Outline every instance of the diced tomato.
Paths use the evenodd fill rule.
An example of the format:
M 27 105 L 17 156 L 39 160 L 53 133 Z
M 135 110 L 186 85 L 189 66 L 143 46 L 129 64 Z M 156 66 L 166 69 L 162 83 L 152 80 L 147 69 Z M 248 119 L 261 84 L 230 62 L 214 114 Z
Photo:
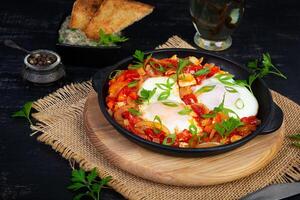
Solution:
M 187 130 L 186 129 L 184 130 L 180 133 L 177 134 L 177 137 L 180 142 L 187 142 L 192 138 L 192 134 Z
M 122 113 L 122 116 L 123 118 L 128 120 L 130 125 L 133 126 L 138 122 L 141 120 L 137 117 L 132 115 L 129 111 L 126 111 Z
M 131 82 L 131 81 L 139 79 L 140 77 L 139 72 L 138 74 L 137 70 L 126 70 L 125 72 L 120 75 L 117 79 L 118 82 L 124 81 Z
M 205 142 L 210 142 L 212 140 L 208 137 L 205 137 L 201 139 Z
M 144 130 L 145 134 L 152 140 L 150 141 L 154 141 L 158 142 L 159 140 L 159 143 L 162 143 L 165 137 L 165 133 L 162 131 L 158 132 L 160 133 L 155 133 L 155 131 L 151 130 L 153 129 L 148 128 Z
M 191 105 L 192 110 L 200 117 L 204 114 L 207 114 L 207 110 L 204 106 L 198 105 L 192 104 L 194 105 Z
M 253 125 L 258 125 L 259 121 L 257 120 L 256 116 L 250 116 L 248 117 L 243 117 L 241 120 L 243 123 Z
M 208 125 L 204 127 L 203 131 L 207 133 L 211 133 L 212 129 L 213 129 L 213 125 Z
M 207 74 L 208 79 L 210 77 L 211 77 L 217 73 L 220 72 L 220 67 L 216 66 L 215 66 L 210 69 L 210 73 Z
M 200 76 L 196 76 L 195 78 L 198 85 L 201 84 L 202 81 L 206 79 L 206 75 L 202 75 Z
M 126 101 L 126 100 L 128 96 L 135 100 L 138 98 L 137 92 L 135 87 L 131 88 L 130 88 L 127 86 L 126 86 L 119 92 L 117 100 L 123 102 L 121 101 Z
M 182 98 L 184 102 L 186 105 L 190 105 L 196 103 L 198 103 L 196 96 L 193 94 L 188 94 L 184 96 L 182 97 L 184 98 Z
M 116 98 L 111 97 L 107 97 L 106 99 L 107 105 L 109 109 L 113 109 L 114 106 L 116 102 Z
M 191 65 L 186 66 L 183 70 L 184 73 L 188 73 L 193 74 L 199 70 L 201 70 L 203 67 L 199 65 L 195 65 L 191 64 Z

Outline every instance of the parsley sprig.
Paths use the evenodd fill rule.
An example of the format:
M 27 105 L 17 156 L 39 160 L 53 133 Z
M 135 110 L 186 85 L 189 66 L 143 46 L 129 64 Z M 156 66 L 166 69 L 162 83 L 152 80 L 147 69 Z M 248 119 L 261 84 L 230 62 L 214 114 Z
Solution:
M 300 148 L 300 133 L 297 134 L 289 136 L 289 138 L 295 140 L 292 144 L 293 145 L 296 147 Z
M 239 120 L 233 117 L 230 117 L 230 118 L 219 123 L 216 123 L 214 127 L 217 132 L 224 138 L 228 137 L 233 130 L 245 124 Z
M 99 31 L 99 39 L 98 44 L 100 45 L 109 46 L 113 45 L 117 43 L 124 42 L 128 40 L 128 38 L 126 38 L 126 37 L 115 34 L 106 34 L 101 28 Z
M 249 67 L 252 72 L 252 73 L 248 78 L 248 80 L 238 80 L 235 82 L 239 85 L 247 87 L 252 93 L 252 85 L 254 81 L 258 78 L 262 78 L 269 74 L 273 74 L 282 78 L 287 79 L 287 77 L 281 72 L 279 70 L 272 62 L 271 57 L 269 53 L 265 53 L 262 55 L 262 59 L 260 63 L 258 59 L 256 59 L 253 61 L 248 62 L 247 66 Z
M 26 102 L 21 109 L 21 110 L 18 111 L 12 114 L 11 117 L 22 117 L 27 119 L 30 124 L 32 124 L 32 122 L 30 118 L 30 115 L 32 107 L 33 102 L 31 101 L 27 102 Z
M 149 90 L 143 89 L 141 90 L 139 99 L 137 100 L 142 101 L 140 102 L 147 101 L 149 104 L 149 101 L 155 93 L 157 89 L 157 88 L 152 89 L 154 90 Z
M 71 185 L 68 186 L 68 189 L 75 191 L 81 191 L 72 199 L 76 200 L 80 200 L 82 197 L 86 196 L 91 198 L 95 200 L 99 200 L 100 198 L 100 193 L 103 186 L 107 184 L 112 178 L 111 176 L 106 177 L 100 180 L 97 177 L 97 173 L 95 167 L 92 171 L 86 174 L 84 170 L 82 169 L 76 170 L 75 168 L 72 172 Z
M 152 56 L 152 54 L 151 54 L 146 57 L 145 56 L 144 52 L 143 52 L 139 50 L 135 50 L 135 52 L 133 56 L 136 60 L 135 59 L 134 64 L 131 65 L 127 68 L 132 69 L 138 69 L 144 66 L 144 64 L 148 62 Z

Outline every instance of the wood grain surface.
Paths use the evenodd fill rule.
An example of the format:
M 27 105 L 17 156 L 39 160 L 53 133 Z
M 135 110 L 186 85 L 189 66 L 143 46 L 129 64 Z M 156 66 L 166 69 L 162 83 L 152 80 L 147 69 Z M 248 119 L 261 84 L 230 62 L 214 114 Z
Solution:
M 274 157 L 280 149 L 283 139 L 284 126 L 272 134 L 258 136 L 243 146 L 232 151 L 214 156 L 193 158 L 189 158 L 170 156 L 151 151 L 140 146 L 130 141 L 114 129 L 104 117 L 100 110 L 96 93 L 91 92 L 86 102 L 84 113 L 84 123 L 89 137 L 94 146 L 108 159 L 118 167 L 126 171 L 135 175 L 155 182 L 172 185 L 181 186 L 194 186 L 219 184 L 239 179 L 251 174 L 266 166 Z
M 74 0 L 34 0 L 28 1 L 10 0 L 1 2 L 0 11 L 0 89 L 1 96 L 0 101 L 0 127 L 1 131 L 0 142 L 0 199 L 6 200 L 17 199 L 41 199 L 45 200 L 62 199 L 71 199 L 75 194 L 65 188 L 70 184 L 71 168 L 68 161 L 64 159 L 50 147 L 37 142 L 35 137 L 30 137 L 31 130 L 26 120 L 10 118 L 11 113 L 19 110 L 26 101 L 33 101 L 46 95 L 62 86 L 61 84 L 43 87 L 29 85 L 23 82 L 20 74 L 23 63 L 24 53 L 8 48 L 1 44 L 4 39 L 12 39 L 22 46 L 30 50 L 43 48 L 55 50 L 55 44 L 58 40 L 57 31 L 64 16 L 70 14 Z M 300 14 L 299 10 L 300 1 L 292 0 L 254 0 L 245 2 L 245 13 L 241 24 L 232 36 L 233 44 L 231 48 L 217 54 L 236 61 L 245 65 L 250 59 L 256 58 L 264 52 L 270 52 L 273 62 L 288 76 L 287 81 L 273 76 L 266 77 L 266 82 L 270 87 L 300 104 L 300 66 L 299 52 L 300 48 Z M 193 44 L 194 29 L 189 12 L 189 0 L 140 0 L 155 6 L 154 13 L 124 31 L 124 35 L 129 38 L 134 48 L 144 50 L 153 49 L 158 45 L 163 43 L 174 34 L 178 35 L 191 44 Z M 99 68 L 99 64 L 88 68 L 84 64 L 79 66 L 66 65 L 67 77 L 64 83 L 88 81 Z M 119 200 L 124 198 L 112 189 L 104 189 L 101 193 L 101 199 Z

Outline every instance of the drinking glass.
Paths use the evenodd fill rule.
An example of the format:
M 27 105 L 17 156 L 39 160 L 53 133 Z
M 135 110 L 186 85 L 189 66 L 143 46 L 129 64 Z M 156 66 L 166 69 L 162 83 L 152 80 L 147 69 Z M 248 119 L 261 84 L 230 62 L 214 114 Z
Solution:
M 244 0 L 190 0 L 190 13 L 192 17 L 193 23 L 196 30 L 197 31 L 194 37 L 194 42 L 200 47 L 206 50 L 215 51 L 219 51 L 224 50 L 230 47 L 232 43 L 231 35 L 238 26 L 239 25 L 244 12 Z

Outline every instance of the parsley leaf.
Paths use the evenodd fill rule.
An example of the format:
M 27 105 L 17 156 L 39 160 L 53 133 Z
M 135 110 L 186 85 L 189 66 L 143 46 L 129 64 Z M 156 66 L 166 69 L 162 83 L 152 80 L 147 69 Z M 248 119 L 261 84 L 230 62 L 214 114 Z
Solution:
M 290 134 L 289 138 L 297 140 L 300 140 L 300 132 L 299 134 L 291 135 Z
M 248 62 L 247 66 L 252 72 L 252 73 L 248 78 L 248 80 L 237 80 L 236 83 L 237 84 L 241 86 L 245 86 L 246 87 L 253 93 L 251 87 L 252 89 L 252 85 L 257 78 L 262 78 L 269 74 L 273 74 L 282 78 L 287 79 L 287 77 L 281 72 L 279 70 L 272 62 L 271 57 L 269 53 L 263 53 L 261 63 L 260 63 L 258 59 L 256 59 L 253 61 Z
M 79 169 L 79 170 L 74 169 L 72 172 L 71 182 L 73 182 L 67 188 L 73 191 L 80 191 L 81 193 L 77 194 L 74 198 L 74 200 L 78 200 L 82 198 L 83 196 L 87 196 L 95 200 L 99 200 L 100 198 L 100 194 L 102 187 L 108 183 L 111 179 L 113 177 L 109 176 L 104 178 L 98 181 L 96 169 L 95 167 L 92 171 L 87 174 L 85 173 L 83 169 Z M 85 188 L 86 192 L 82 192 L 81 191 Z
M 124 42 L 128 40 L 128 38 L 114 34 L 106 34 L 101 28 L 99 31 L 99 39 L 98 43 L 99 45 L 110 46 L 117 43 Z
M 143 52 L 139 50 L 135 50 L 135 52 L 133 56 L 137 61 L 134 61 L 134 64 L 130 64 L 132 65 L 128 66 L 128 69 L 138 69 L 144 66 L 144 64 L 148 62 L 152 56 L 152 54 L 148 55 L 145 59 L 145 55 L 144 52 Z
M 233 130 L 245 124 L 238 119 L 231 117 L 230 118 L 219 123 L 216 123 L 214 128 L 215 128 L 216 131 L 224 138 L 224 137 L 228 137 Z
M 155 93 L 157 89 L 157 88 L 152 89 L 154 90 L 150 90 L 142 89 L 140 93 L 140 97 L 139 100 L 144 101 L 148 101 L 148 103 L 151 98 Z
M 26 102 L 22 108 L 22 109 L 12 114 L 11 117 L 23 117 L 27 119 L 31 125 L 32 123 L 32 122 L 30 118 L 30 114 L 33 102 L 29 101 L 30 102 Z

